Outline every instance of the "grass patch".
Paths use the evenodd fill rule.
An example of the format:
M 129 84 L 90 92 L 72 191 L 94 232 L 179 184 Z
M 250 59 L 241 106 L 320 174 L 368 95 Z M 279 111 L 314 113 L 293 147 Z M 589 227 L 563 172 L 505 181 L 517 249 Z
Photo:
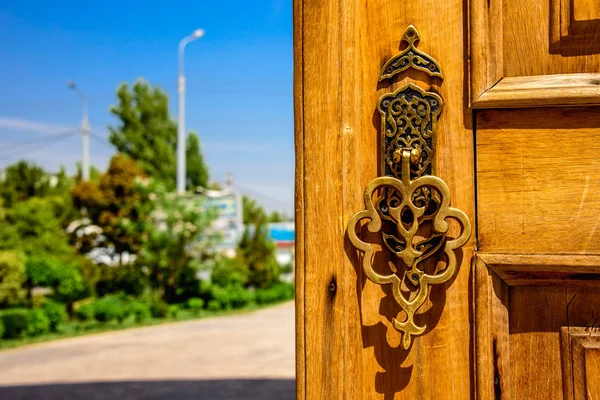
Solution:
M 61 339 L 69 338 L 98 333 L 123 330 L 141 327 L 159 325 L 177 322 L 193 320 L 216 316 L 222 316 L 245 313 L 269 307 L 286 302 L 291 300 L 284 300 L 267 304 L 256 305 L 256 303 L 252 303 L 242 308 L 225 310 L 212 311 L 207 309 L 197 310 L 181 309 L 176 316 L 171 315 L 165 318 L 152 318 L 140 322 L 136 322 L 135 317 L 131 316 L 121 322 L 113 321 L 103 323 L 96 321 L 88 321 L 84 322 L 74 321 L 70 321 L 60 324 L 57 332 L 49 333 L 34 337 L 28 337 L 13 339 L 0 339 L 0 350 L 4 350 L 18 347 Z

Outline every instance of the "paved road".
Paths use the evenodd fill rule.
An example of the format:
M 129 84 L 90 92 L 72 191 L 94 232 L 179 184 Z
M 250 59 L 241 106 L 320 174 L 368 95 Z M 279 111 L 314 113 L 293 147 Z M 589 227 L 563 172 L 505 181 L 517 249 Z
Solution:
M 0 352 L 0 400 L 41 400 L 152 399 L 239 400 L 243 399 L 280 400 L 295 398 L 294 367 L 294 311 L 293 302 L 252 313 L 114 332 L 52 342 L 31 347 Z

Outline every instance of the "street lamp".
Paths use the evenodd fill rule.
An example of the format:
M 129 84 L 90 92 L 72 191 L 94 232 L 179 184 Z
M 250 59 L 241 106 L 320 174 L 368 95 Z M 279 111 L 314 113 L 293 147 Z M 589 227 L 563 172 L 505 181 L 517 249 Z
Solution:
M 79 94 L 82 102 L 82 118 L 81 122 L 82 142 L 82 181 L 89 181 L 89 129 L 88 108 L 87 97 L 83 93 L 78 87 L 75 82 L 71 81 L 67 81 L 67 87 L 73 90 Z
M 185 151 L 186 145 L 185 122 L 185 87 L 184 64 L 184 55 L 185 47 L 187 44 L 204 36 L 204 29 L 197 29 L 191 34 L 180 41 L 178 51 L 179 60 L 178 79 L 178 84 L 177 88 L 178 92 L 178 124 L 177 147 L 177 189 L 178 193 L 185 193 L 186 187 L 186 166 Z

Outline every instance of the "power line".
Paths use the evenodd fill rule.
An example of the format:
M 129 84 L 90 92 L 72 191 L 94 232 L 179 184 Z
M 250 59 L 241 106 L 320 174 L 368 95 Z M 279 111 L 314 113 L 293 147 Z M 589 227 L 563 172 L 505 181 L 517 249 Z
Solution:
M 0 152 L 5 151 L 11 151 L 18 148 L 22 147 L 26 147 L 30 145 L 35 144 L 43 143 L 47 141 L 51 141 L 58 138 L 62 138 L 79 132 L 79 129 L 74 129 L 43 137 L 30 140 L 25 142 L 15 143 L 11 146 L 4 146 L 0 148 Z
M 251 189 L 246 188 L 239 185 L 234 182 L 233 186 L 239 189 L 243 192 L 250 194 L 250 196 L 254 197 L 258 197 L 260 198 L 278 203 L 281 205 L 289 206 L 291 203 L 287 202 L 283 200 L 274 198 L 263 194 Z
M 11 146 L 5 146 L 0 148 L 0 152 L 13 151 L 33 145 L 43 144 L 44 143 L 51 142 L 70 136 L 79 132 L 79 129 L 75 129 L 56 134 L 39 138 L 25 142 L 15 143 Z
M 21 146 L 18 151 L 18 154 L 13 153 L 9 155 L 0 156 L 0 160 L 6 160 L 23 154 L 23 152 L 33 152 L 41 150 L 58 141 L 69 137 L 73 135 L 78 133 L 78 131 L 72 131 L 74 132 L 69 132 L 58 135 L 54 135 L 51 137 L 44 138 L 42 143 L 39 140 L 33 143 L 29 143 L 26 145 L 21 144 Z M 21 148 L 30 146 L 24 150 Z M 10 148 L 13 149 L 18 146 L 14 146 Z M 39 143 L 44 145 L 39 146 Z M 31 146 L 33 145 L 38 145 L 38 146 Z
M 91 137 L 91 138 L 104 145 L 114 150 L 114 148 L 112 144 L 102 137 L 94 132 L 90 131 L 89 133 Z

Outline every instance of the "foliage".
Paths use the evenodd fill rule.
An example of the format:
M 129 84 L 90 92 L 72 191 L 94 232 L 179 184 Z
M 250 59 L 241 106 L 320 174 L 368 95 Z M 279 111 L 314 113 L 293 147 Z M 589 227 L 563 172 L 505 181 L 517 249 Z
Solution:
M 248 282 L 249 276 L 249 269 L 247 265 L 242 262 L 237 258 L 219 257 L 216 261 L 211 272 L 211 282 L 216 285 L 224 287 L 231 286 L 243 286 Z
M 214 312 L 218 311 L 222 309 L 221 303 L 217 300 L 210 300 L 207 305 L 207 309 Z
M 253 302 L 254 302 L 255 298 L 254 292 L 246 289 L 240 286 L 232 286 L 228 288 L 229 303 L 230 302 L 232 308 L 236 309 L 238 308 L 242 308 L 248 305 Z
M 4 326 L 5 330 L 3 337 L 8 339 L 15 338 L 23 337 L 26 333 L 27 328 L 28 324 L 28 318 L 29 310 L 25 309 L 9 309 L 0 313 L 0 320 Z
M 176 165 L 177 124 L 169 116 L 168 95 L 158 87 L 153 87 L 146 81 L 140 79 L 135 82 L 131 88 L 126 84 L 121 84 L 117 90 L 117 104 L 110 108 L 112 113 L 119 121 L 118 125 L 109 127 L 110 135 L 109 139 L 119 152 L 124 153 L 137 163 L 147 175 L 162 182 L 170 189 L 175 188 Z M 188 185 L 192 187 L 201 186 L 206 187 L 208 183 L 208 169 L 203 160 L 197 136 L 191 132 L 187 139 L 186 163 L 188 167 Z
M 14 252 L 6 251 L 0 251 L 0 304 L 4 304 L 17 303 L 24 297 L 25 293 L 23 286 L 26 280 L 25 267 L 18 254 Z
M 198 285 L 196 274 L 200 265 L 212 259 L 214 246 L 219 237 L 209 229 L 216 214 L 214 210 L 204 208 L 200 199 L 181 196 L 166 193 L 160 186 L 156 186 L 152 192 L 152 196 L 156 198 L 154 211 L 147 226 L 148 233 L 144 240 L 141 252 L 137 264 L 148 270 L 149 278 L 152 286 L 157 289 L 160 297 L 169 302 L 175 302 L 189 296 L 190 292 L 197 291 Z
M 56 264 L 60 262 L 58 259 L 39 255 L 34 255 L 26 259 L 25 266 L 26 274 L 31 286 L 51 287 L 55 284 L 56 278 L 56 272 L 60 267 Z
M 3 324 L 1 317 L 0 320 L 0 338 L 2 338 L 3 337 L 5 332 L 5 328 L 4 323 Z
M 78 269 L 76 264 L 72 263 L 66 263 L 58 259 L 50 257 L 32 256 L 26 262 L 26 272 L 28 280 L 28 287 L 39 286 L 53 288 L 53 297 L 61 301 L 66 303 L 69 314 L 73 314 L 73 303 L 85 297 L 88 293 L 86 285 L 81 274 Z
M 204 301 L 200 298 L 189 298 L 186 304 L 187 308 L 191 310 L 195 315 L 199 314 L 202 309 L 204 305 Z
M 67 319 L 67 315 L 64 304 L 48 300 L 43 304 L 42 309 L 48 318 L 49 320 L 49 327 L 52 332 L 56 332 L 59 325 Z
M 266 304 L 295 298 L 294 297 L 294 288 L 293 284 L 285 283 L 280 282 L 276 284 L 269 288 L 257 289 L 255 293 L 256 302 L 259 304 Z
M 177 304 L 172 304 L 168 306 L 168 311 L 169 317 L 175 319 L 177 318 L 179 314 L 181 309 L 179 305 Z
M 243 223 L 246 225 L 255 224 L 266 220 L 267 216 L 265 210 L 254 200 L 246 196 L 242 196 L 243 218 Z
M 275 245 L 269 235 L 268 229 L 264 220 L 259 220 L 257 224 L 252 227 L 254 229 L 246 228 L 238 244 L 237 255 L 242 263 L 248 266 L 249 272 L 248 285 L 264 288 L 268 287 L 278 280 L 280 273 L 280 268 L 275 257 Z
M 117 154 L 111 159 L 108 170 L 101 178 L 99 185 L 92 182 L 81 182 L 71 190 L 75 207 L 84 208 L 92 223 L 99 227 L 105 241 L 104 245 L 112 248 L 119 257 L 124 253 L 135 254 L 139 251 L 145 230 L 145 222 L 146 216 L 139 206 L 142 199 L 139 183 L 142 178 L 142 172 L 133 161 L 121 154 Z M 87 247 L 76 243 L 76 247 L 87 249 Z
M 109 295 L 97 300 L 92 303 L 94 318 L 100 322 L 108 322 L 113 320 L 117 320 L 120 322 L 127 317 L 128 311 L 123 299 L 118 295 Z
M 283 214 L 277 211 L 274 211 L 270 214 L 267 213 L 265 209 L 261 206 L 254 200 L 244 195 L 242 196 L 243 216 L 243 223 L 246 225 L 253 224 L 257 224 L 263 222 L 272 223 L 281 222 L 285 222 L 288 218 Z
M 57 257 L 64 257 L 73 256 L 74 252 L 68 242 L 68 238 L 57 215 L 57 208 L 60 208 L 52 198 L 43 198 L 33 197 L 21 202 L 17 203 L 11 208 L 5 209 L 4 217 L 0 222 L 0 249 L 17 249 L 22 251 L 28 256 L 36 254 L 51 254 Z
M 78 320 L 83 321 L 88 321 L 93 319 L 94 317 L 94 304 L 92 303 L 83 303 L 85 304 L 80 304 L 75 310 L 75 315 Z
M 69 314 L 72 314 L 73 310 L 73 303 L 78 300 L 83 299 L 87 293 L 85 284 L 81 275 L 73 264 L 65 264 L 60 270 L 56 271 L 56 283 L 54 287 L 54 297 L 57 299 L 66 303 Z
M 168 303 L 162 300 L 158 299 L 151 302 L 150 307 L 152 317 L 157 318 L 167 318 L 169 315 L 169 308 Z
M 50 331 L 51 325 L 50 320 L 44 311 L 40 309 L 30 310 L 27 314 L 27 327 L 26 329 L 27 335 L 31 337 L 41 335 Z
M 130 314 L 134 316 L 136 322 L 142 322 L 151 319 L 152 315 L 150 307 L 147 303 L 139 301 L 133 301 L 129 306 L 130 310 Z
M 4 176 L 0 184 L 0 195 L 6 207 L 11 207 L 15 204 L 29 199 L 33 197 L 42 197 L 60 195 L 67 193 L 67 188 L 72 182 L 62 167 L 59 173 L 53 176 L 44 171 L 41 167 L 24 160 L 20 160 L 14 164 L 7 166 L 4 172 Z
M 205 163 L 203 155 L 201 151 L 200 139 L 196 133 L 190 132 L 187 137 L 186 144 L 186 186 L 188 190 L 195 191 L 197 186 L 207 187 L 209 184 L 209 173 L 207 165 Z

